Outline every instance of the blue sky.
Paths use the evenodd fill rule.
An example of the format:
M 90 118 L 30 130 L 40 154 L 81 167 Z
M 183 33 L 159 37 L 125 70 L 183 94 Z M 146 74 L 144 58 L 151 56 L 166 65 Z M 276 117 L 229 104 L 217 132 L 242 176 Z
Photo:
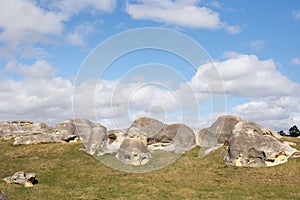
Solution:
M 0 5 L 0 20 L 0 120 L 23 119 L 31 119 L 35 121 L 45 121 L 51 124 L 68 119 L 73 116 L 72 102 L 76 77 L 85 60 L 93 49 L 116 34 L 138 28 L 152 27 L 162 28 L 178 32 L 189 37 L 203 47 L 210 57 L 221 77 L 226 95 L 226 103 L 224 112 L 213 112 L 213 98 L 221 92 L 209 85 L 209 92 L 204 84 L 214 84 L 214 79 L 208 73 L 212 66 L 206 65 L 194 67 L 179 56 L 161 50 L 145 49 L 126 54 L 117 59 L 97 81 L 90 81 L 78 86 L 78 96 L 82 101 L 78 108 L 83 117 L 99 121 L 110 128 L 125 127 L 136 117 L 143 115 L 155 117 L 167 122 L 183 122 L 195 128 L 208 126 L 215 117 L 225 113 L 238 115 L 246 119 L 253 120 L 264 126 L 270 127 L 276 130 L 287 129 L 295 124 L 300 125 L 300 48 L 300 2 L 296 0 L 233 1 L 183 0 L 130 0 L 126 1 L 106 0 L 82 0 L 78 3 L 70 0 L 1 0 Z M 93 106 L 87 106 L 86 92 L 94 95 Z M 94 115 L 86 114 L 86 110 L 91 110 Z M 172 78 L 165 76 L 174 72 Z M 134 69 L 143 69 L 142 72 Z M 205 80 L 200 80 L 203 75 Z

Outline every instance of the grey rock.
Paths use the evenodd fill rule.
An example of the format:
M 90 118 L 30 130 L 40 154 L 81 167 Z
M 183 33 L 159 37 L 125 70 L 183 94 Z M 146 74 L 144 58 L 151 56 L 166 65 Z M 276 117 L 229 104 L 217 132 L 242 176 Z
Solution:
M 84 119 L 80 119 L 76 118 L 74 119 L 68 120 L 75 125 L 76 129 L 76 131 L 80 139 L 83 143 L 85 145 L 86 151 L 88 154 L 98 156 L 102 155 L 106 153 L 105 150 L 107 142 L 107 137 L 106 132 L 107 134 L 107 129 L 103 126 L 101 124 Z
M 1 190 L 0 191 L 0 200 L 8 200 L 8 198 L 3 194 Z
M 195 135 L 192 129 L 191 129 L 187 126 L 183 124 L 172 124 L 170 125 L 165 125 L 163 129 L 152 137 L 148 138 L 148 140 L 149 150 L 153 151 L 154 150 L 159 149 L 161 150 L 172 151 L 176 153 L 184 153 L 189 150 L 195 146 Z
M 67 133 L 53 132 L 55 133 L 46 133 L 34 135 L 31 135 L 16 137 L 14 142 L 13 145 L 25 145 L 32 144 L 51 143 L 57 143 L 76 142 L 77 140 L 77 136 L 75 135 L 70 135 Z
M 234 127 L 238 122 L 242 120 L 240 117 L 229 115 L 223 115 L 225 116 L 221 116 L 206 130 L 202 130 L 207 133 L 206 134 L 203 141 L 201 142 L 201 146 L 210 147 L 217 146 L 221 144 L 223 144 L 227 142 L 231 139 L 232 135 L 232 131 Z M 201 135 L 204 132 L 200 132 Z
M 22 172 L 17 172 L 13 175 L 9 177 L 7 177 L 3 179 L 6 183 L 10 184 L 10 183 L 23 185 L 25 187 L 34 187 L 32 186 L 38 182 L 39 181 L 37 181 L 35 173 L 25 173 L 21 171 Z
M 264 132 L 259 125 L 253 122 L 249 121 L 241 121 L 236 124 L 232 132 L 232 137 L 229 142 L 228 151 L 224 158 L 225 162 L 228 164 L 238 166 L 256 167 L 259 166 L 274 166 L 282 163 L 287 162 L 288 158 L 298 151 L 286 144 L 284 144 L 279 141 L 274 137 L 269 135 L 264 135 Z
M 77 132 L 76 127 L 74 123 L 70 121 L 67 121 L 63 122 L 56 124 L 55 128 L 57 132 L 63 133 L 71 135 L 77 135 Z
M 143 165 L 147 163 L 151 158 L 151 154 L 148 152 L 147 147 L 142 140 L 141 140 L 134 138 L 128 138 L 124 139 L 116 155 L 116 158 L 121 161 L 127 164 L 136 165 Z
M 150 150 L 154 150 L 157 148 L 151 148 L 154 146 L 160 147 L 158 149 L 169 151 L 172 151 L 176 153 L 183 153 L 189 150 L 193 147 L 195 146 L 195 135 L 192 129 L 191 129 L 187 126 L 183 124 L 172 124 L 170 125 L 165 125 L 163 129 L 152 137 L 148 139 L 148 145 L 150 145 Z M 161 148 L 163 144 L 167 148 Z M 161 144 L 160 146 L 156 144 Z
M 107 153 L 117 153 L 123 141 L 127 136 L 126 137 L 127 130 L 111 130 L 109 131 L 108 131 L 106 135 L 107 135 L 107 143 L 103 149 L 104 152 Z
M 33 122 L 27 121 L 12 121 L 8 122 L 4 122 L 0 123 L 0 138 L 4 138 L 6 140 L 14 139 L 14 138 L 22 136 L 35 135 L 35 134 L 48 133 L 54 132 L 54 129 L 46 124 L 44 123 L 40 123 L 34 124 Z
M 147 138 L 152 136 L 160 132 L 166 125 L 158 120 L 147 117 L 140 117 L 133 122 L 129 128 L 130 129 L 134 127 L 139 130 L 139 132 L 143 133 Z

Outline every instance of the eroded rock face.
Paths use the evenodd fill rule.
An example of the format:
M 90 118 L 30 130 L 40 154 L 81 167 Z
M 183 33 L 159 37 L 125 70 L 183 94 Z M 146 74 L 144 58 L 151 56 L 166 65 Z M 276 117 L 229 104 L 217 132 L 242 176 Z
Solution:
M 202 142 L 198 141 L 198 142 L 202 143 L 203 146 L 207 146 L 209 147 L 216 146 L 220 144 L 223 144 L 231 139 L 232 135 L 232 131 L 234 127 L 238 122 L 242 120 L 240 117 L 229 115 L 223 115 L 225 116 L 220 116 L 207 130 L 206 136 L 205 136 L 203 141 Z
M 73 142 L 77 142 L 77 138 L 78 139 L 76 135 L 70 135 L 67 133 L 54 132 L 52 133 L 44 133 L 35 135 L 31 135 L 16 137 L 14 142 L 13 145 L 25 145 L 32 144 L 51 143 L 60 143 Z
M 120 148 L 121 145 L 123 141 L 126 137 L 126 134 L 127 130 L 111 130 L 106 133 L 107 137 L 107 143 L 104 150 L 107 153 L 117 153 L 117 152 Z
M 148 151 L 147 147 L 142 140 L 141 140 L 134 138 L 128 138 L 124 139 L 116 155 L 116 158 L 121 161 L 127 164 L 136 165 L 143 165 L 147 163 L 151 158 L 151 154 Z
M 84 144 L 86 149 L 86 152 L 91 155 L 99 156 L 105 154 L 105 152 L 104 151 L 107 139 L 107 134 L 106 136 L 107 129 L 103 126 L 101 124 L 84 119 L 80 119 L 76 118 L 77 119 L 71 119 L 70 122 L 74 124 L 76 128 L 76 131 L 80 139 Z
M 291 155 L 298 151 L 286 144 L 284 144 L 279 141 L 274 137 L 269 135 L 264 135 L 264 132 L 259 125 L 253 122 L 249 121 L 241 121 L 236 124 L 232 132 L 233 136 L 229 142 L 228 151 L 224 158 L 225 162 L 228 164 L 239 166 L 247 166 L 251 167 L 264 166 L 272 166 L 280 164 L 286 162 Z
M 46 124 L 44 123 L 40 123 L 34 124 L 33 122 L 29 121 L 11 121 L 7 122 L 1 122 L 0 125 L 0 138 L 4 138 L 6 140 L 14 139 L 14 138 L 18 137 L 31 135 L 45 133 L 50 133 L 54 131 L 54 129 Z
M 0 191 L 0 200 L 8 200 L 7 197 L 3 194 L 1 190 Z
M 191 129 L 187 126 L 183 124 L 172 124 L 170 125 L 165 125 L 163 129 L 152 137 L 148 139 L 148 143 L 149 147 L 148 147 L 151 151 L 159 149 L 161 150 L 172 151 L 176 153 L 184 153 L 189 150 L 195 146 L 195 135 L 192 129 Z
M 35 173 L 25 173 L 21 171 L 22 172 L 17 172 L 13 175 L 9 177 L 7 177 L 3 179 L 6 183 L 10 184 L 10 183 L 23 185 L 25 187 L 33 187 L 34 184 L 38 183 Z
M 156 134 L 160 132 L 166 125 L 158 120 L 146 117 L 140 117 L 133 122 L 129 128 L 130 129 L 133 127 L 137 128 L 140 132 L 142 132 L 145 136 L 150 137 L 151 137 Z

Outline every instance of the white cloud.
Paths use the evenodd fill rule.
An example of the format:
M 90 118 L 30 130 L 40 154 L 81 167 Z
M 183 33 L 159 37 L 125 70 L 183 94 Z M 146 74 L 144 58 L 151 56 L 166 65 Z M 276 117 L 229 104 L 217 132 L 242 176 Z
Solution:
M 43 60 L 37 60 L 34 64 L 30 66 L 14 62 L 15 61 L 10 61 L 5 67 L 5 69 L 6 71 L 18 74 L 27 79 L 38 80 L 53 78 L 55 74 L 55 72 L 54 68 L 45 61 Z
M 291 60 L 291 64 L 294 65 L 300 65 L 300 58 L 292 58 Z
M 116 5 L 116 0 L 85 0 L 77 1 L 75 4 L 74 0 L 54 0 L 50 6 L 51 7 L 57 9 L 63 13 L 66 18 L 72 17 L 72 16 L 77 14 L 81 11 L 89 8 L 89 12 L 95 12 L 99 11 L 106 12 L 111 12 L 115 9 Z
M 224 92 L 222 85 L 223 83 L 226 94 L 230 95 L 253 98 L 259 97 L 282 96 L 297 94 L 300 89 L 300 85 L 293 82 L 283 75 L 276 69 L 276 65 L 272 59 L 268 60 L 260 60 L 254 55 L 240 55 L 239 57 L 231 58 L 222 62 L 217 62 L 213 64 L 209 63 L 199 67 L 197 74 L 192 78 L 191 83 L 192 87 L 199 92 L 207 92 L 207 86 L 211 92 Z M 222 79 L 218 78 L 218 72 Z
M 70 81 L 59 77 L 55 76 L 54 69 L 49 64 L 44 61 L 37 61 L 32 65 L 28 66 L 23 64 L 10 62 L 6 67 L 6 70 L 12 73 L 16 73 L 21 77 L 17 79 L 7 78 L 0 80 L 0 107 L 1 113 L 0 120 L 23 119 L 27 119 L 37 121 L 43 121 L 47 123 L 53 124 L 59 121 L 62 121 L 71 117 L 72 115 L 72 85 Z
M 85 23 L 80 25 L 76 27 L 75 27 L 74 31 L 68 34 L 66 38 L 67 42 L 72 45 L 76 45 L 81 46 L 85 45 L 85 37 L 86 37 L 92 33 L 95 32 L 94 25 L 95 24 L 89 23 Z
M 251 42 L 250 41 L 250 46 L 252 50 L 252 51 L 257 52 L 261 51 L 265 46 L 265 42 L 266 44 L 265 40 L 256 40 Z
M 270 98 L 266 98 L 259 100 L 255 100 L 242 104 L 236 106 L 231 110 L 235 114 L 241 116 L 246 119 L 255 121 L 266 127 L 271 127 L 278 131 L 282 129 L 288 130 L 291 126 L 295 124 L 300 124 L 297 120 L 300 116 L 300 108 L 299 104 L 300 98 L 298 97 L 293 97 L 289 96 L 289 97 Z
M 32 46 L 34 49 L 36 44 L 46 44 L 53 43 L 59 39 L 60 39 L 65 30 L 66 22 L 69 22 L 73 16 L 85 10 L 87 10 L 90 14 L 94 14 L 97 12 L 110 12 L 114 10 L 116 6 L 116 0 L 82 0 L 75 3 L 73 0 L 57 0 L 40 2 L 32 0 L 1 0 L 0 3 L 1 10 L 0 15 L 0 42 L 4 43 L 0 50 L 1 56 L 6 57 L 13 57 L 18 54 L 22 54 L 25 48 L 28 52 L 28 47 Z M 81 34 L 83 32 L 75 31 L 66 36 L 70 43 L 80 45 L 84 43 L 83 37 L 87 35 Z
M 61 34 L 63 27 L 62 21 L 63 19 L 61 15 L 57 13 L 53 12 L 46 11 L 36 6 L 32 1 L 16 0 L 0 0 L 0 6 L 2 10 L 0 14 L 0 27 L 2 31 L 0 35 L 0 40 L 6 42 L 16 43 L 21 42 L 33 43 L 42 41 L 46 41 L 45 36 L 51 35 L 54 36 Z
M 154 1 L 138 1 L 135 3 L 128 3 L 126 7 L 126 11 L 132 18 L 137 19 L 142 19 L 151 20 L 164 23 L 183 27 L 194 28 L 214 29 L 218 29 L 223 28 L 230 33 L 235 34 L 241 31 L 238 26 L 231 26 L 221 21 L 218 13 L 206 7 L 201 7 L 197 6 L 198 1 L 178 1 L 164 0 L 160 1 L 156 0 Z
M 292 14 L 295 20 L 300 20 L 300 11 L 294 11 Z
M 222 58 L 228 59 L 229 58 L 236 58 L 240 56 L 241 54 L 235 51 L 225 51 L 222 56 Z

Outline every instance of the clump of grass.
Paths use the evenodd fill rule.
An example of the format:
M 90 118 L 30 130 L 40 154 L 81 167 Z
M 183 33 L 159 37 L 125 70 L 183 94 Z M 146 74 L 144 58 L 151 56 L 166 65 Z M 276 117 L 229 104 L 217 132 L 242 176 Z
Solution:
M 300 199 L 300 158 L 292 159 L 286 163 L 278 166 L 265 168 L 243 168 L 225 165 L 222 159 L 227 150 L 223 148 L 213 152 L 204 158 L 199 160 L 198 156 L 199 148 L 195 148 L 188 152 L 171 165 L 159 170 L 147 173 L 139 173 L 135 174 L 118 171 L 108 167 L 79 149 L 82 147 L 82 143 L 60 144 L 50 144 L 15 146 L 12 145 L 12 141 L 0 141 L 0 178 L 11 175 L 17 171 L 35 172 L 40 183 L 31 188 L 26 188 L 16 185 L 10 185 L 0 182 L 0 188 L 9 199 L 46 199 L 140 199 L 259 199 Z

